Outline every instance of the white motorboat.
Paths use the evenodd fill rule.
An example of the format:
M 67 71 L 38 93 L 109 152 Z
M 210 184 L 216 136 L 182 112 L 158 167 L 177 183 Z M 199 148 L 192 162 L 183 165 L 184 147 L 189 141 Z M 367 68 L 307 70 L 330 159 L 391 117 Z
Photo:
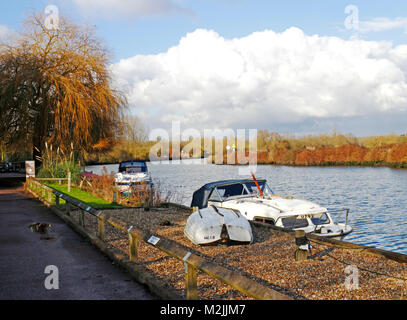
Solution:
M 248 220 L 265 223 L 292 230 L 304 230 L 305 232 L 327 237 L 333 237 L 346 235 L 352 231 L 352 227 L 348 223 L 348 217 L 349 209 L 341 209 L 346 214 L 345 223 L 335 223 L 329 211 L 324 207 L 310 201 L 275 195 L 264 179 L 255 180 L 249 179 L 243 179 L 239 180 L 228 180 L 209 183 L 205 185 L 194 193 L 191 207 L 203 208 L 212 205 L 222 208 L 237 210 Z
M 133 188 L 139 185 L 143 185 L 150 186 L 152 183 L 151 177 L 148 172 L 147 165 L 145 161 L 124 161 L 119 164 L 119 172 L 115 174 L 114 179 L 117 186 L 122 193 L 131 193 Z
M 222 241 L 226 242 L 231 241 L 238 242 L 251 243 L 253 240 L 253 236 L 250 224 L 240 213 L 234 210 L 222 208 L 218 208 L 214 206 L 210 206 L 206 208 L 200 209 L 189 216 L 184 232 L 190 241 L 198 245 L 209 244 Z

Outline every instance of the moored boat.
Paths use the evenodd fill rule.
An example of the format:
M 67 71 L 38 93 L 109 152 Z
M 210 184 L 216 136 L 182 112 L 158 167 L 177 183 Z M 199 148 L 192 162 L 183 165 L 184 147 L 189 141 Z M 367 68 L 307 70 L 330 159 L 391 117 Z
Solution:
M 128 161 L 124 161 L 119 164 L 119 168 L 118 173 L 116 173 L 114 177 L 116 185 L 121 193 L 131 193 L 133 188 L 137 186 L 152 186 L 152 180 L 150 174 L 148 173 L 148 169 L 147 165 L 145 161 L 133 160 Z
M 191 207 L 205 208 L 212 205 L 221 208 L 226 208 L 239 211 L 246 219 L 269 224 L 292 230 L 303 230 L 307 233 L 310 233 L 326 237 L 332 237 L 343 236 L 351 232 L 352 228 L 348 223 L 348 217 L 349 209 L 342 209 L 346 215 L 345 223 L 335 223 L 329 211 L 324 207 L 311 201 L 275 195 L 265 179 L 240 179 L 236 180 L 228 180 L 212 182 L 205 185 L 194 193 Z

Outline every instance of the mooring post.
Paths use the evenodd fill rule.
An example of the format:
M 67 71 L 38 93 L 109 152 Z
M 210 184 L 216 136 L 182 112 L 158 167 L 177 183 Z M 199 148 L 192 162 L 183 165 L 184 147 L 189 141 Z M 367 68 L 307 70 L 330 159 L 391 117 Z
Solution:
M 309 247 L 309 242 L 307 238 L 306 239 L 305 231 L 303 230 L 295 230 L 295 240 L 296 244 L 298 247 L 295 252 L 295 260 L 298 261 L 303 261 L 307 260 L 310 246 Z
M 197 269 L 191 265 L 185 262 L 185 273 L 186 293 L 186 299 L 189 300 L 198 300 L 197 278 Z

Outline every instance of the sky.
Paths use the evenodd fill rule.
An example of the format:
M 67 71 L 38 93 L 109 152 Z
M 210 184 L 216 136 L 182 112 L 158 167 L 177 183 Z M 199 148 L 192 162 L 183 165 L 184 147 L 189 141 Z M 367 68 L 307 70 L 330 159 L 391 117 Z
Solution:
M 407 133 L 407 1 L 351 1 L 287 0 L 283 1 L 239 0 L 59 0 L 50 1 L 15 0 L 1 3 L 0 20 L 0 39 L 19 31 L 24 18 L 32 12 L 43 12 L 50 5 L 56 6 L 58 14 L 68 16 L 78 23 L 87 23 L 96 27 L 99 36 L 114 56 L 111 63 L 114 85 L 125 93 L 129 102 L 129 112 L 140 117 L 149 129 L 170 128 L 174 121 L 179 121 L 182 129 L 268 129 L 276 132 L 302 135 L 338 132 L 360 136 Z

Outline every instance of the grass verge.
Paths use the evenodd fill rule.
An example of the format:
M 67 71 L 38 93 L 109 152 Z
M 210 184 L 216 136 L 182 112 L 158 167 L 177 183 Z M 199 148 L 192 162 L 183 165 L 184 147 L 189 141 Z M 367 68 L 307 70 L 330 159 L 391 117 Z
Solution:
M 55 184 L 46 184 L 47 186 L 67 195 L 68 196 L 78 200 L 96 209 L 121 209 L 128 208 L 119 204 L 110 203 L 87 192 L 71 186 L 71 191 L 72 192 L 68 193 L 67 186 Z

